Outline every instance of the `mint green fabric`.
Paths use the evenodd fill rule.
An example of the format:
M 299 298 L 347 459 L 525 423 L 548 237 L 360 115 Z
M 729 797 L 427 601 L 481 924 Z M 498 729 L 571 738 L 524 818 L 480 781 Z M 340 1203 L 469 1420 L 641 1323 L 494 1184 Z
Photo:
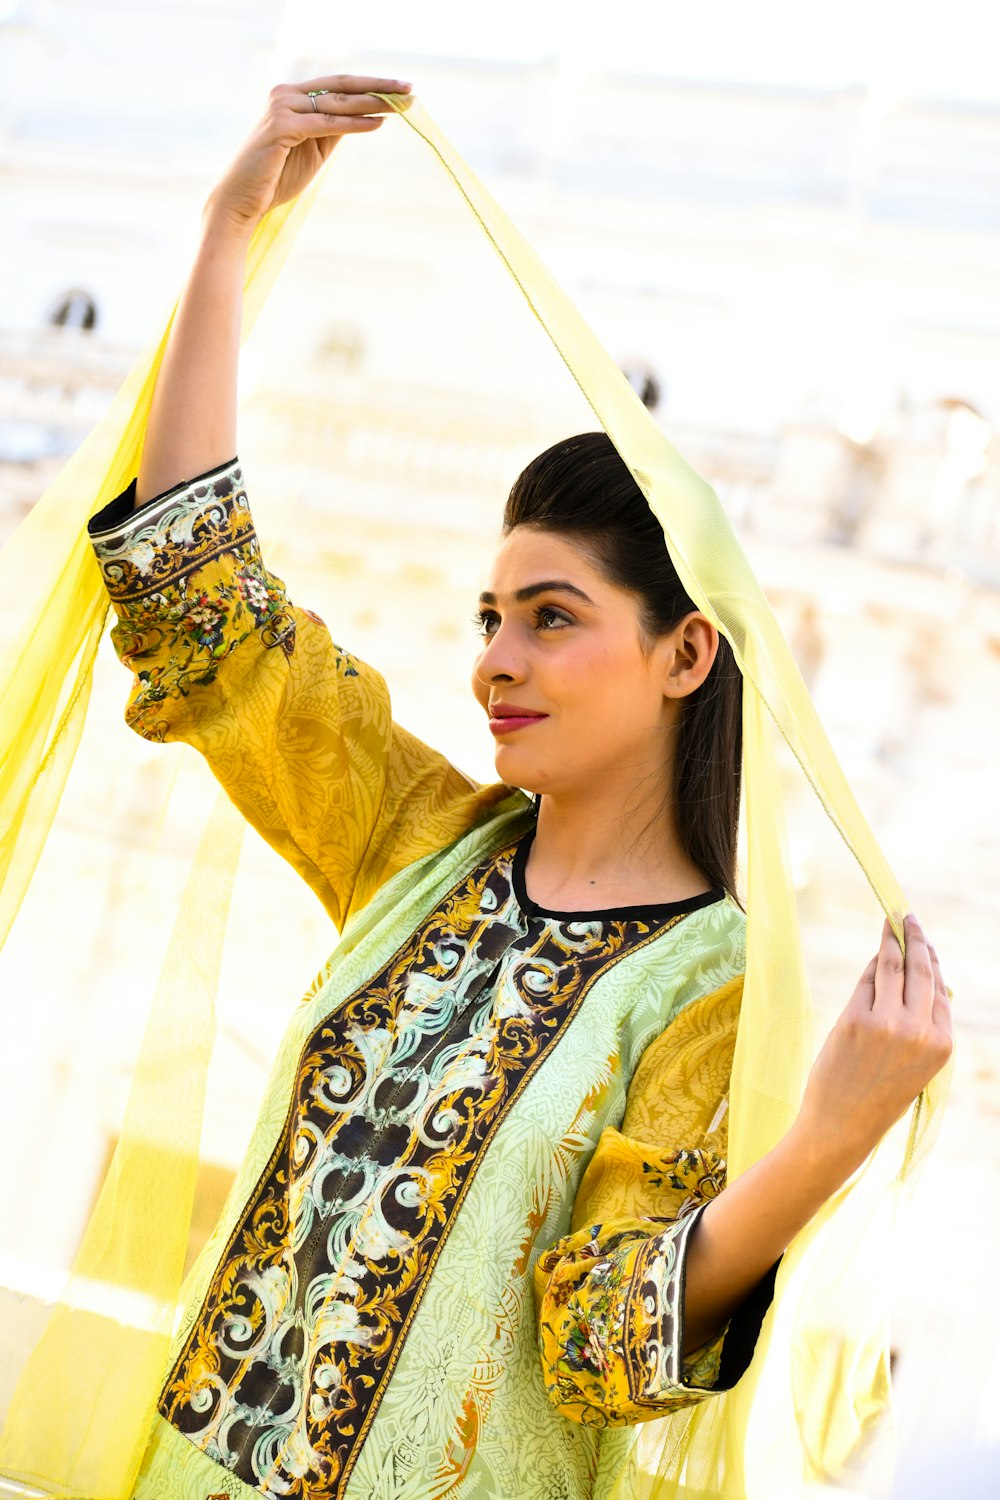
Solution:
M 646 946 L 627 954 L 595 983 L 557 1046 L 509 1110 L 487 1148 L 451 1228 L 345 1490 L 345 1500 L 424 1500 L 442 1493 L 442 1472 L 452 1472 L 449 1496 L 502 1500 L 600 1499 L 631 1460 L 631 1433 L 614 1433 L 609 1439 L 616 1460 L 599 1492 L 591 1485 L 604 1439 L 599 1431 L 567 1421 L 547 1401 L 538 1351 L 531 1273 L 538 1254 L 568 1233 L 576 1187 L 604 1127 L 621 1123 L 630 1079 L 645 1048 L 686 1006 L 743 973 L 744 916 L 728 898 L 690 913 Z M 531 827 L 528 801 L 517 792 L 486 825 L 391 881 L 355 919 L 289 1027 L 276 1060 L 251 1145 L 216 1230 L 188 1280 L 186 1310 L 175 1345 L 179 1349 L 198 1314 L 211 1277 L 283 1128 L 299 1055 L 308 1035 L 392 955 L 448 891 L 484 857 Z M 136 1491 L 137 1500 L 204 1500 L 207 1495 L 258 1496 L 159 1417 Z

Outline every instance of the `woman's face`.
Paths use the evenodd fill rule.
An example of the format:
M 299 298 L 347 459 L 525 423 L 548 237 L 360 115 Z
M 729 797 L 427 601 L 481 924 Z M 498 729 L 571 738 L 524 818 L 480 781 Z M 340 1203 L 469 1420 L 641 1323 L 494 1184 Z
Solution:
M 484 646 L 476 662 L 472 685 L 495 737 L 497 774 L 505 783 L 538 793 L 570 793 L 612 780 L 635 783 L 654 775 L 657 793 L 661 795 L 682 698 L 702 683 L 715 657 L 718 635 L 704 616 L 692 612 L 668 634 L 651 643 L 642 634 L 638 597 L 608 581 L 584 548 L 571 539 L 528 525 L 515 528 L 501 543 L 480 605 Z

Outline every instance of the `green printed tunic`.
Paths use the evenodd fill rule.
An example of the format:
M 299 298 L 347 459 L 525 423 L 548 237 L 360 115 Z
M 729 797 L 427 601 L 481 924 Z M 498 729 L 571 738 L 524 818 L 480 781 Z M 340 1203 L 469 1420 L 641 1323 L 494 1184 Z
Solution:
M 535 822 L 529 798 L 509 787 L 479 787 L 394 722 L 382 678 L 334 644 L 321 620 L 294 604 L 261 559 L 237 460 L 132 510 L 134 486 L 90 523 L 91 539 L 118 617 L 114 645 L 135 676 L 126 718 L 141 735 L 196 745 L 243 813 L 316 890 L 343 937 L 290 1024 L 273 1068 L 251 1145 L 215 1232 L 196 1265 L 136 1495 L 145 1500 L 264 1496 L 307 1500 L 596 1499 L 629 1482 L 637 1424 L 730 1386 L 746 1366 L 763 1309 L 758 1298 L 709 1346 L 682 1357 L 684 1248 L 701 1206 L 724 1186 L 726 1096 L 744 964 L 743 913 L 719 890 L 678 904 L 571 913 L 542 910 L 528 899 L 524 874 Z

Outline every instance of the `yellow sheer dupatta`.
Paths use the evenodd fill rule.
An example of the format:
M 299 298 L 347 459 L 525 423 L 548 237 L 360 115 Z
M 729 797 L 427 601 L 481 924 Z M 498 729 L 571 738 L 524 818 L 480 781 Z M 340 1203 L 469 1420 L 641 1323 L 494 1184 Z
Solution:
M 903 898 L 838 765 L 785 641 L 716 496 L 672 448 L 592 333 L 519 234 L 415 100 L 389 98 L 439 158 L 649 499 L 687 592 L 730 640 L 743 673 L 748 935 L 746 987 L 733 1077 L 730 1120 L 731 1174 L 736 1175 L 769 1149 L 793 1120 L 812 1053 L 811 1013 L 785 841 L 774 740 L 779 732 L 898 930 Z M 205 1077 L 212 1036 L 212 995 L 238 835 L 227 807 L 207 831 L 184 903 L 193 913 L 211 888 L 212 911 L 197 922 L 193 951 L 178 936 L 149 1021 L 121 1141 L 64 1296 L 22 1375 L 0 1443 L 0 1468 L 57 1493 L 124 1500 L 135 1478 L 165 1361 L 190 1209 Z M 927 1100 L 914 1116 L 906 1148 L 895 1135 L 884 1143 L 855 1183 L 817 1217 L 786 1254 L 753 1365 L 736 1390 L 640 1430 L 640 1493 L 649 1499 L 805 1495 L 814 1480 L 850 1480 L 885 1409 L 887 1343 L 877 1267 L 894 1183 L 934 1112 Z M 96 432 L 35 508 L 0 559 L 0 579 L 31 602 L 5 671 L 0 782 L 0 874 L 5 884 L 0 919 L 11 922 L 53 817 L 85 716 L 88 682 L 107 604 L 85 534 L 85 519 L 125 484 L 137 468 L 142 431 L 167 334 L 140 364 Z M 266 218 L 253 239 L 247 274 L 247 328 L 258 310 L 316 190 Z M 113 1294 L 125 1288 L 143 1298 L 143 1318 L 126 1320 Z M 78 1390 L 83 1366 L 87 1400 L 53 1401 L 53 1391 Z M 174 1122 L 183 1114 L 186 1127 L 178 1142 Z
M 243 822 L 221 793 L 204 831 L 179 908 L 164 968 L 150 1007 L 120 1137 L 62 1296 L 20 1373 L 0 1439 L 0 1476 L 16 1476 L 28 1489 L 103 1500 L 129 1496 L 144 1449 L 169 1349 L 191 1219 L 207 1073 L 215 1029 L 214 1004 L 232 885 L 242 838 Z M 107 596 L 87 537 L 86 521 L 136 475 L 149 408 L 171 322 L 135 367 L 104 418 L 0 552 L 0 584 L 4 597 L 25 602 L 6 637 L 0 683 L 0 944 L 9 934 L 57 810 L 86 717 L 94 659 L 109 610 Z M 254 237 L 247 258 L 243 334 L 248 335 L 319 187 L 315 182 L 307 193 L 265 217 Z

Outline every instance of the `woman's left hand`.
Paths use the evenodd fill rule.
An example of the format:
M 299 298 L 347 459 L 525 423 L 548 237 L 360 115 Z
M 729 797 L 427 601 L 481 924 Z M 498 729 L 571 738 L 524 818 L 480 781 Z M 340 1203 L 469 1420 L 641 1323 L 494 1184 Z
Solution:
M 866 968 L 848 1004 L 827 1039 L 811 1071 L 794 1133 L 807 1136 L 814 1150 L 846 1156 L 853 1171 L 948 1060 L 953 1048 L 951 1005 L 936 952 L 927 941 L 917 918 L 911 914 L 905 918 L 905 957 L 888 921 L 884 925 L 880 950 Z
M 693 1349 L 716 1333 L 809 1220 L 844 1183 L 952 1054 L 950 1003 L 936 953 L 927 942 L 915 916 L 905 922 L 906 960 L 889 923 L 885 923 L 880 949 L 865 970 L 849 1002 L 825 1042 L 811 1071 L 797 1120 L 774 1148 L 739 1176 L 704 1208 L 690 1240 L 685 1297 L 687 1349 Z

